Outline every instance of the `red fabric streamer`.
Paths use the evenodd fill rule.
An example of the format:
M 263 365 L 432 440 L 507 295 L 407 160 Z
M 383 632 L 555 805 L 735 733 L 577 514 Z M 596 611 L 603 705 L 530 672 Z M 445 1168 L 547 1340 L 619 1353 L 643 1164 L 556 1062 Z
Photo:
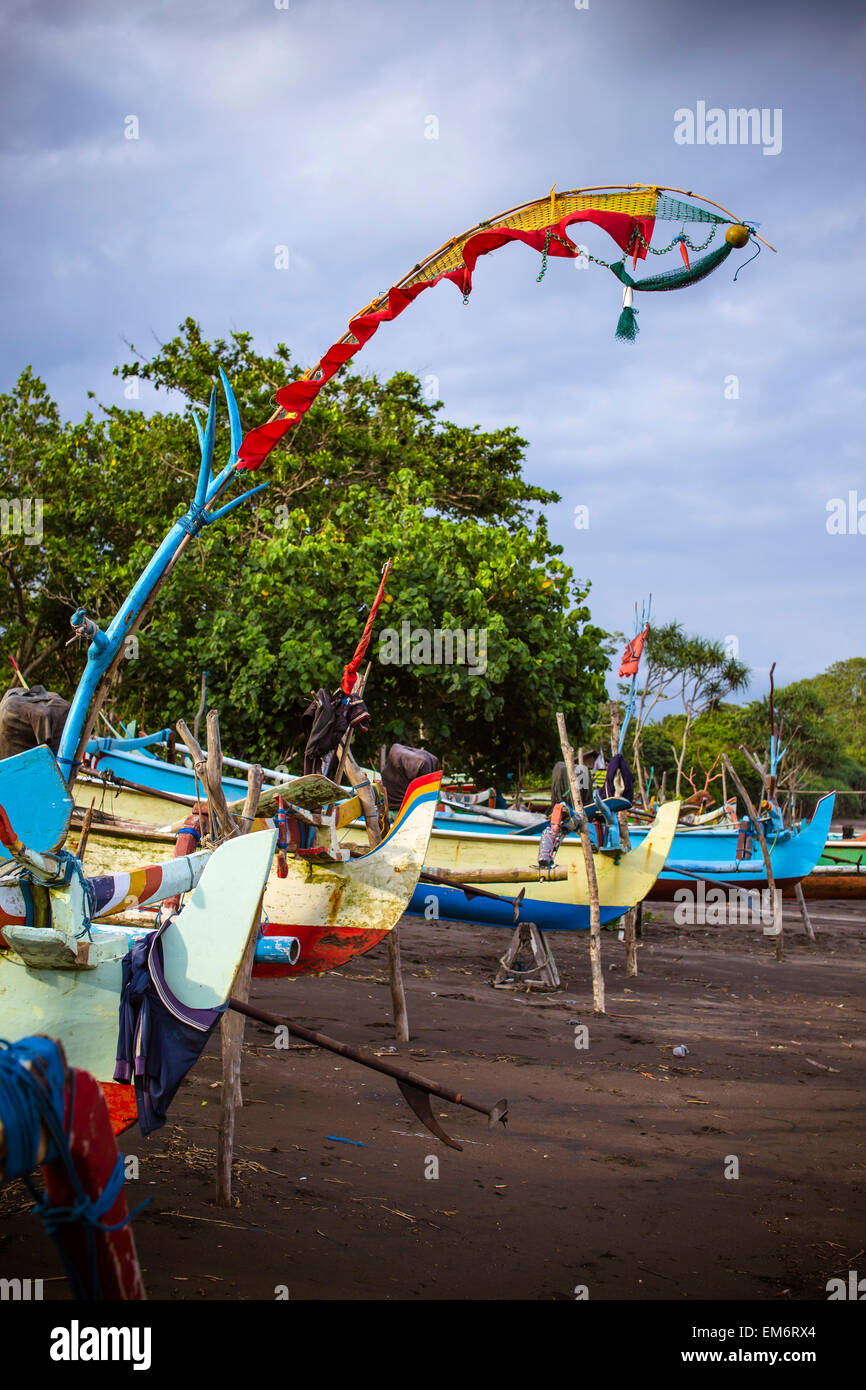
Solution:
M 359 669 L 368 648 L 371 636 L 373 623 L 384 596 L 386 582 L 392 568 L 392 561 L 389 559 L 384 568 L 378 591 L 364 628 L 362 635 L 351 660 L 345 667 L 341 682 L 341 687 L 345 695 L 352 694 L 356 682 Z
M 511 241 L 519 241 L 551 257 L 577 258 L 580 253 L 578 246 L 567 237 L 566 228 L 576 222 L 592 222 L 608 233 L 623 251 L 627 251 L 637 228 L 643 240 L 635 238 L 634 255 L 646 259 L 646 244 L 652 239 L 655 215 L 635 217 L 625 213 L 594 209 L 586 209 L 570 214 L 548 228 L 527 230 L 498 227 L 477 232 L 463 246 L 464 265 L 446 274 L 402 288 L 392 287 L 387 294 L 387 308 L 365 312 L 350 320 L 349 331 L 356 339 L 355 343 L 338 342 L 332 345 L 318 363 L 313 376 L 290 383 L 276 393 L 276 403 L 291 414 L 267 423 L 247 433 L 239 451 L 238 468 L 255 471 L 283 436 L 295 426 L 327 382 L 375 333 L 381 323 L 393 321 L 424 291 L 444 279 L 452 280 L 465 296 L 472 289 L 472 274 L 479 258 Z
M 643 649 L 648 631 L 648 623 L 644 630 L 628 642 L 625 648 L 619 672 L 620 678 L 633 676 L 637 674 Z

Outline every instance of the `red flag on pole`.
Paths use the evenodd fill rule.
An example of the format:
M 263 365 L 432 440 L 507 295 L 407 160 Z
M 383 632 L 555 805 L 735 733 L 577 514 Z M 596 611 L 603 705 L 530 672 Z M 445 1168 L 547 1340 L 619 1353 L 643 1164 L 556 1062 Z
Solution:
M 648 631 L 648 623 L 641 633 L 637 635 L 627 643 L 622 659 L 619 674 L 619 678 L 630 677 L 637 674 L 643 649 Z
M 354 689 L 359 669 L 368 648 L 375 618 L 384 596 L 385 585 L 392 568 L 392 561 L 390 558 L 384 567 L 378 591 L 367 620 L 360 640 L 351 661 L 345 667 L 340 685 L 345 695 L 350 695 Z

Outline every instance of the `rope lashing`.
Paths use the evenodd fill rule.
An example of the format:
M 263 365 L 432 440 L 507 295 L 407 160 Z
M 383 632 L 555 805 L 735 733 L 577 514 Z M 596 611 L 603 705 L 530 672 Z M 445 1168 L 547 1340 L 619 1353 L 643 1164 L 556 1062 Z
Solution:
M 150 1203 L 149 1197 L 119 1222 L 108 1226 L 101 1220 L 120 1195 L 125 1178 L 123 1158 L 120 1154 L 101 1195 L 91 1199 L 84 1190 L 72 1156 L 64 1126 L 64 1111 L 67 1079 L 59 1045 L 51 1039 L 33 1035 L 14 1044 L 0 1038 L 0 1115 L 7 1144 L 6 1177 L 22 1177 L 33 1196 L 36 1210 L 50 1236 L 55 1240 L 74 1296 L 82 1300 L 101 1297 L 95 1233 L 118 1231 Z M 34 1188 L 29 1175 L 37 1165 L 43 1128 L 51 1141 L 42 1162 L 62 1162 L 76 1198 L 71 1207 L 56 1207 Z M 63 1243 L 55 1239 L 61 1226 L 82 1224 L 86 1234 L 88 1279 L 71 1262 Z

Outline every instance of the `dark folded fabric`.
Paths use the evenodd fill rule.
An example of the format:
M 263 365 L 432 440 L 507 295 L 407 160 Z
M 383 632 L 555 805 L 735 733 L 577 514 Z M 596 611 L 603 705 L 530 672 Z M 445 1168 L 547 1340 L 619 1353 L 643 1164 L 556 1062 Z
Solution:
M 439 759 L 427 750 L 417 749 L 395 743 L 390 749 L 382 775 L 382 782 L 388 798 L 388 807 L 392 814 L 400 809 L 407 790 L 412 781 L 419 777 L 439 770 L 440 764 Z
M 15 755 L 45 743 L 56 755 L 70 706 L 66 700 L 56 692 L 50 692 L 40 685 L 34 685 L 28 690 L 14 688 L 7 691 L 0 700 L 0 760 Z
M 134 1082 L 140 1129 L 146 1136 L 165 1124 L 169 1107 L 182 1081 L 201 1054 L 226 1008 L 195 1010 L 177 1000 L 165 980 L 160 937 L 168 924 L 168 919 L 160 929 L 139 939 L 123 959 L 117 1056 L 114 1080 L 123 1083 Z

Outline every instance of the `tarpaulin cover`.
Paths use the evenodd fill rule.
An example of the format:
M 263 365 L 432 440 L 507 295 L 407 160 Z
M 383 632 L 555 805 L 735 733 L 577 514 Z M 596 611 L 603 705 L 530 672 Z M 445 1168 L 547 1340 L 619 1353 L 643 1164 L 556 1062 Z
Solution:
M 59 748 L 60 740 L 70 706 L 62 696 L 37 684 L 26 690 L 15 687 L 5 692 L 0 703 L 0 759 L 11 757 L 44 743 L 56 754 Z
M 427 750 L 417 749 L 394 743 L 389 751 L 385 766 L 382 772 L 382 782 L 387 795 L 389 809 L 393 816 L 400 808 L 409 785 L 417 778 L 439 770 L 440 766 L 439 759 Z

